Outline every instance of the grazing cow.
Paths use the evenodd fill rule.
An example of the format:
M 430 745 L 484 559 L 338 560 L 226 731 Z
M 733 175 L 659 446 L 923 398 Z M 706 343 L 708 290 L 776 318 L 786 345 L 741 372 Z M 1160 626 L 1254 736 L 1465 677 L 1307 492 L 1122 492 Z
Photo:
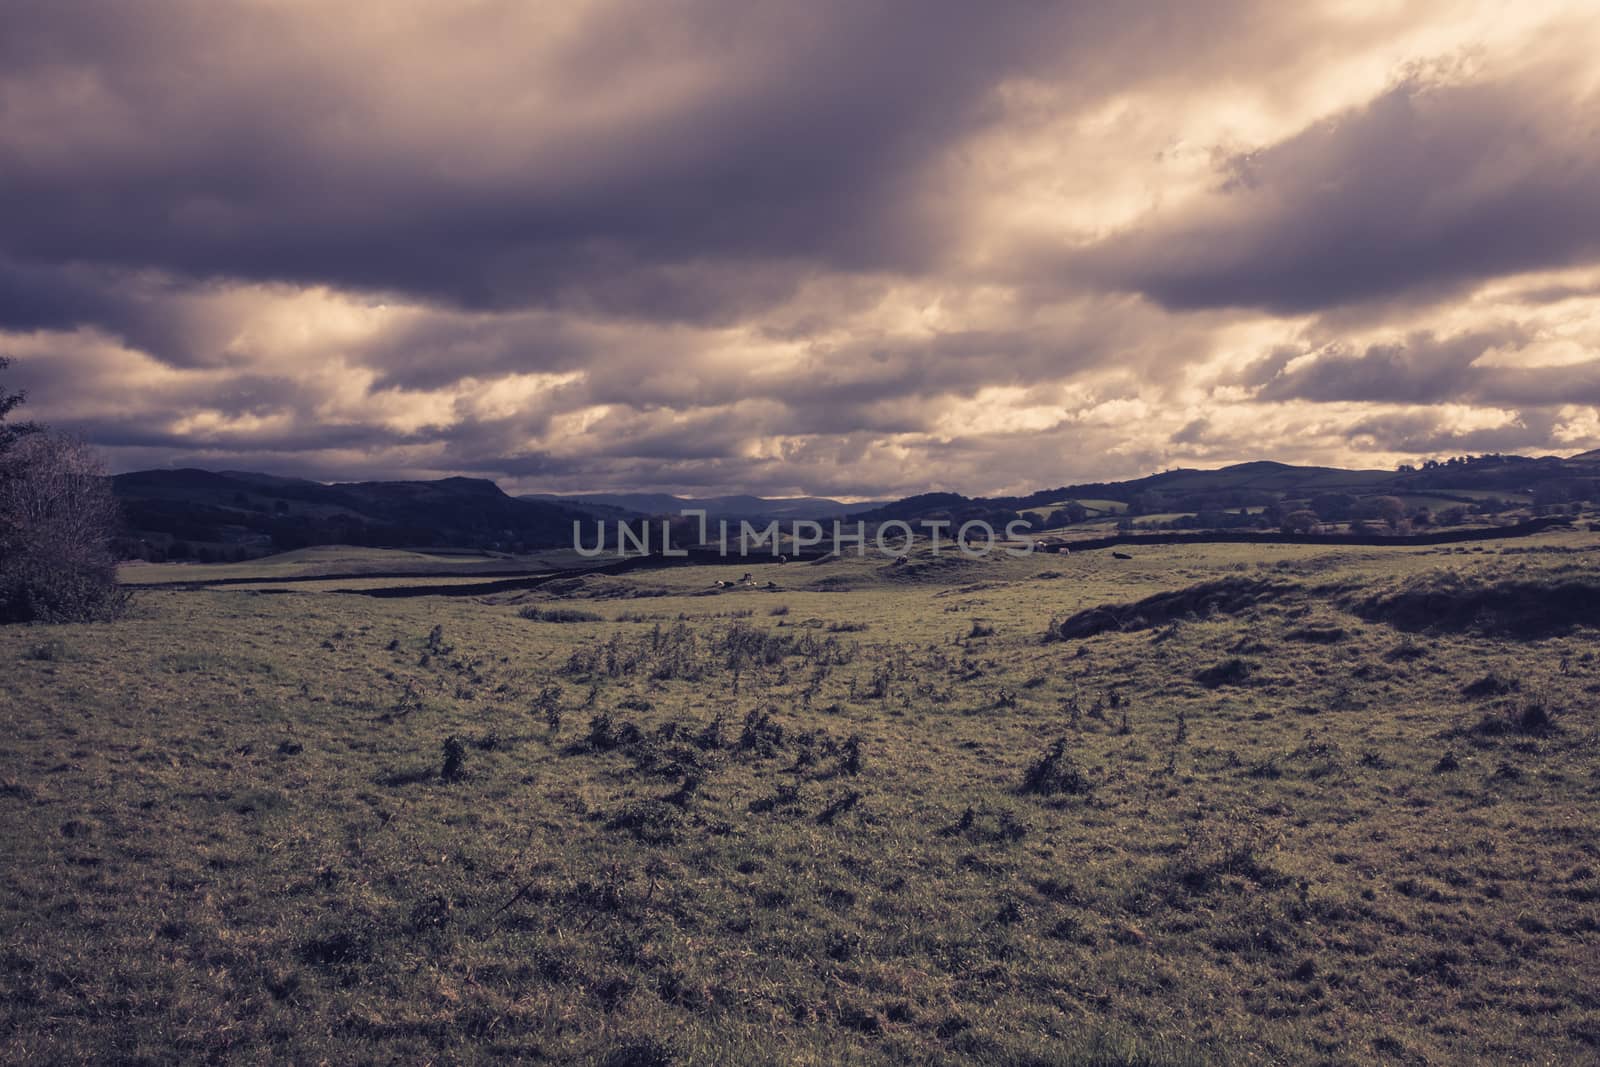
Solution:
M 715 583 L 715 587 L 719 588 L 723 588 L 727 587 L 728 583 L 724 580 L 718 579 Z
M 742 584 L 750 585 L 754 584 L 753 576 L 750 572 L 746 572 L 740 580 Z
M 1061 546 L 1056 550 L 1058 554 L 1069 555 L 1071 551 L 1069 547 L 1065 546 Z
M 778 556 L 778 561 L 780 564 L 788 562 L 788 558 L 786 554 Z
M 1114 558 L 1122 560 L 1131 560 L 1133 557 L 1129 554 L 1118 551 L 1114 551 L 1112 554 Z

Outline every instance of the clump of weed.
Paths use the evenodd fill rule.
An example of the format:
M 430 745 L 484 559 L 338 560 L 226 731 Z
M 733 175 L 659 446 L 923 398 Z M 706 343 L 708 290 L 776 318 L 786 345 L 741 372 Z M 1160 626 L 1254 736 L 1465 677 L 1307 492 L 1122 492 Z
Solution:
M 852 789 L 846 791 L 833 801 L 817 815 L 816 822 L 820 825 L 832 825 L 840 815 L 852 809 L 861 800 L 862 795 L 859 791 Z
M 1541 736 L 1554 732 L 1558 727 L 1551 712 L 1542 702 L 1533 701 L 1509 708 L 1487 712 L 1466 732 L 1479 737 L 1494 737 L 1510 735 Z
M 773 722 L 769 711 L 753 708 L 747 715 L 741 735 L 736 746 L 739 750 L 750 752 L 762 758 L 770 758 L 784 744 L 784 731 L 781 724 Z
M 719 712 L 713 718 L 700 732 L 696 738 L 696 744 L 703 750 L 708 751 L 721 748 L 724 743 L 725 716 Z
M 974 842 L 1012 843 L 1022 840 L 1028 833 L 1031 827 L 1017 819 L 1011 811 L 1001 809 L 991 820 L 989 810 L 981 812 L 969 805 L 957 822 L 940 830 L 940 835 L 947 837 L 961 837 Z
M 974 620 L 967 635 L 968 639 L 977 638 L 982 638 L 994 636 L 995 632 L 994 627 L 979 620 Z
M 443 756 L 441 772 L 441 778 L 447 782 L 459 780 L 464 775 L 464 765 L 466 749 L 460 738 L 451 734 L 443 743 Z
M 531 605 L 522 609 L 519 613 L 520 617 L 527 620 L 554 623 L 587 623 L 604 621 L 604 617 L 596 613 L 573 608 L 544 608 Z
M 606 828 L 613 830 L 626 830 L 641 842 L 654 845 L 667 844 L 675 840 L 681 817 L 679 807 L 665 801 L 652 799 L 635 801 L 625 806 L 607 819 Z
M 567 895 L 574 904 L 598 913 L 613 913 L 623 911 L 627 903 L 627 888 L 630 878 L 618 863 L 611 863 L 599 881 L 584 879 L 576 881 Z
M 1514 717 L 1518 732 L 1525 734 L 1542 734 L 1552 731 L 1555 727 L 1554 718 L 1541 702 L 1531 702 L 1522 706 Z
M 586 738 L 588 747 L 595 751 L 608 751 L 617 747 L 621 743 L 617 735 L 615 721 L 609 712 L 601 712 L 591 717 Z
M 1045 754 L 1028 768 L 1020 788 L 1021 793 L 1041 796 L 1070 795 L 1083 795 L 1091 792 L 1091 784 L 1066 751 L 1067 741 L 1064 736 L 1054 741 Z
M 1170 893 L 1204 894 L 1219 888 L 1227 879 L 1234 878 L 1269 887 L 1279 885 L 1284 879 L 1264 858 L 1265 844 L 1252 832 L 1237 827 L 1215 828 L 1207 826 L 1194 833 L 1171 860 L 1156 872 L 1156 881 L 1167 888 Z
M 851 734 L 841 746 L 839 769 L 840 773 L 851 776 L 856 776 L 860 774 L 862 769 L 862 739 L 859 735 Z
M 442 624 L 436 624 L 431 630 L 426 639 L 425 646 L 428 653 L 436 655 L 446 654 L 452 650 L 445 645 L 443 639 L 444 633 Z
M 419 688 L 414 679 L 408 679 L 403 689 L 392 708 L 379 717 L 379 721 L 388 722 L 398 719 L 404 718 L 422 707 L 422 700 Z
M 704 782 L 703 773 L 699 768 L 690 768 L 683 772 L 679 787 L 672 793 L 662 798 L 663 802 L 685 809 Z
M 1434 773 L 1451 773 L 1460 769 L 1460 762 L 1453 752 L 1446 750 L 1434 765 L 1433 769 Z
M 778 783 L 771 795 L 751 801 L 747 809 L 753 813 L 764 813 L 796 806 L 801 803 L 800 788 L 796 783 Z
M 561 689 L 553 684 L 543 687 L 534 699 L 532 708 L 533 712 L 543 718 L 551 734 L 559 732 L 562 722 Z

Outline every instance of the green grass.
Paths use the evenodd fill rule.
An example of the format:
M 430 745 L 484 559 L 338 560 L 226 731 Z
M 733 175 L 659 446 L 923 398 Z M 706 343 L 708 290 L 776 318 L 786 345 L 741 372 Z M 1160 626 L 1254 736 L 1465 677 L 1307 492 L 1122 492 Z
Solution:
M 391 600 L 329 593 L 319 582 L 268 597 L 240 588 L 143 590 L 126 621 L 0 631 L 0 810 L 6 830 L 0 1061 L 470 1062 L 518 1057 L 572 1062 L 1045 1064 L 1591 1062 L 1600 1054 L 1600 728 L 1594 630 L 1521 638 L 1503 627 L 1403 632 L 1381 614 L 1397 594 L 1595 580 L 1595 534 L 1559 533 L 1498 545 L 1393 549 L 1208 544 L 1036 558 L 693 567 L 571 580 L 557 593 Z M 1281 591 L 1248 607 L 1141 621 L 1082 640 L 1044 640 L 1053 619 L 1236 577 Z M 525 610 L 582 621 L 555 626 L 518 617 Z M 754 568 L 756 586 L 715 587 Z

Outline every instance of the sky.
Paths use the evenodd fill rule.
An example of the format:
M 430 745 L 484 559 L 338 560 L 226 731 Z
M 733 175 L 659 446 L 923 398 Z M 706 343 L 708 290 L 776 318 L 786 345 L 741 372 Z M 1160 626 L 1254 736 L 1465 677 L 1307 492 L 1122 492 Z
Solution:
M 28 415 L 89 439 L 116 470 L 192 465 L 337 480 L 481 476 L 513 492 L 652 491 L 886 498 L 933 489 L 992 494 L 1259 459 L 1369 467 L 1467 453 L 1574 454 L 1600 445 L 1600 6 L 1579 2 L 944 2 L 677 0 L 556 4 L 150 0 L 121 5 L 5 0 L 0 6 L 0 353 L 14 358 L 6 384 L 29 389 Z

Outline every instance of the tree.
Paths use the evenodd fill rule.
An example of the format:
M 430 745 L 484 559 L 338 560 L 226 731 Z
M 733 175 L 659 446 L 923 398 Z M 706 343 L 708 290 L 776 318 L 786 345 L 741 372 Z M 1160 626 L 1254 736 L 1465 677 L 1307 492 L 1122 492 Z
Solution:
M 118 509 L 99 458 L 80 440 L 32 426 L 0 423 L 0 622 L 60 622 L 112 618 L 126 607 L 128 596 L 117 584 L 115 561 L 108 545 L 117 528 Z M 10 413 L 24 400 L 21 394 L 0 391 L 0 418 Z
M 1355 512 L 1358 501 L 1351 495 L 1339 493 L 1324 493 L 1313 497 L 1308 507 L 1317 514 L 1322 521 L 1337 522 L 1348 520 Z
M 6 423 L 10 413 L 26 401 L 26 392 L 8 392 L 4 384 L 0 382 L 0 450 L 4 449 L 22 435 L 37 431 L 37 427 L 29 423 Z M 0 355 L 0 371 L 6 370 L 12 361 Z
M 1088 517 L 1088 509 L 1078 501 L 1069 501 L 1062 507 L 1054 510 L 1050 515 L 1047 521 L 1050 527 L 1056 527 L 1074 524 L 1085 521 Z
M 1308 509 L 1292 511 L 1282 521 L 1281 528 L 1283 532 L 1294 534 L 1304 534 L 1311 533 L 1320 522 L 1317 513 Z
M 1397 531 L 1405 515 L 1405 504 L 1400 498 L 1393 496 L 1384 496 L 1378 498 L 1373 502 L 1378 516 L 1393 529 Z

